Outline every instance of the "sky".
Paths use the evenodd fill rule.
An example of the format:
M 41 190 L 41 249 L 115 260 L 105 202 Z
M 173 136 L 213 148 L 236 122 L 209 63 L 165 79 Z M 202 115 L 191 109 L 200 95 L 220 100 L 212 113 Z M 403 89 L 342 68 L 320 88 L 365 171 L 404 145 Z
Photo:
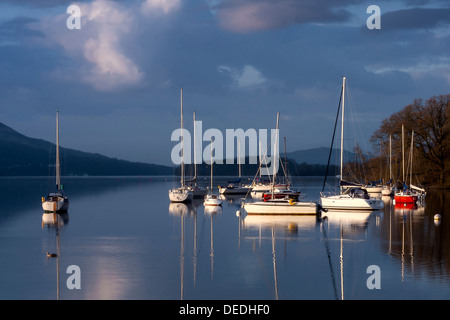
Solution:
M 203 124 L 203 130 L 215 128 L 225 133 L 226 129 L 275 129 L 276 115 L 280 111 L 280 137 L 286 137 L 288 152 L 330 145 L 343 76 L 347 78 L 346 118 L 357 128 L 347 130 L 365 150 L 371 150 L 370 137 L 383 120 L 418 98 L 425 99 L 450 92 L 450 2 L 437 0 L 203 0 L 90 0 L 75 2 L 56 0 L 0 0 L 0 121 L 27 136 L 55 142 L 55 113 L 60 110 L 60 142 L 63 147 L 102 154 L 120 159 L 171 165 L 171 151 L 177 143 L 170 140 L 172 132 L 180 126 L 180 88 L 183 88 L 184 127 L 192 131 L 193 111 Z M 67 13 L 67 8 L 75 3 L 80 9 L 80 28 L 68 28 L 68 22 L 75 22 L 73 12 Z M 380 10 L 380 29 L 367 28 L 376 21 L 370 18 L 374 12 L 366 9 L 375 4 Z

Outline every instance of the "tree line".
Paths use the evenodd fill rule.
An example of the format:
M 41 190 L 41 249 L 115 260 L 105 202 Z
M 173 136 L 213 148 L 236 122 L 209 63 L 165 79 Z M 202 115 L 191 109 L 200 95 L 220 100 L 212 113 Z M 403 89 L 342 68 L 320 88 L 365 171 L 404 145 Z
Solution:
M 395 183 L 402 184 L 405 179 L 407 184 L 420 185 L 427 188 L 450 188 L 450 180 L 449 176 L 450 170 L 450 94 L 431 97 L 427 100 L 415 99 L 412 104 L 406 106 L 383 121 L 379 129 L 375 131 L 371 138 L 371 142 L 378 151 L 378 155 L 365 160 L 363 164 L 368 179 L 374 181 L 382 179 L 386 182 L 392 177 Z M 405 130 L 402 136 L 402 125 Z

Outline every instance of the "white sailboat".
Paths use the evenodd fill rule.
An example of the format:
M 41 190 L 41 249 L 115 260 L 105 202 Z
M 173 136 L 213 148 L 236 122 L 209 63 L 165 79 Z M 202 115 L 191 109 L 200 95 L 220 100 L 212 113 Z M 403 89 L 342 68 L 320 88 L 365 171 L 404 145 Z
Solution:
M 196 141 L 196 123 L 195 112 L 193 113 L 194 131 L 194 177 L 195 178 L 191 179 L 191 184 L 188 185 L 188 189 L 193 193 L 193 197 L 196 198 L 203 198 L 208 192 L 208 188 L 206 187 L 201 186 L 197 185 L 197 173 L 196 158 L 197 158 L 196 154 L 197 150 Z
M 188 186 L 185 186 L 184 171 L 184 164 L 183 131 L 183 91 L 181 87 L 181 177 L 180 182 L 181 186 L 177 188 L 169 189 L 169 198 L 171 202 L 187 202 L 192 201 L 193 197 L 193 193 Z
M 378 210 L 384 208 L 384 203 L 381 199 L 370 197 L 367 192 L 368 191 L 358 187 L 347 188 L 344 192 L 342 186 L 340 188 L 340 193 L 335 195 L 326 195 L 321 192 L 321 205 L 323 209 L 344 210 Z M 341 137 L 340 156 L 340 182 L 343 182 L 343 158 L 344 124 L 345 92 L 346 78 L 343 76 L 342 93 Z
M 48 194 L 46 198 L 42 197 L 42 207 L 45 212 L 67 212 L 69 206 L 69 202 L 68 198 L 64 193 L 63 188 L 61 184 L 60 173 L 59 145 L 59 113 L 57 110 L 56 117 L 56 192 L 52 192 Z
M 290 199 L 273 199 L 273 200 L 244 203 L 244 208 L 248 215 L 252 215 L 255 214 L 260 215 L 264 214 L 273 215 L 316 215 L 319 210 L 317 203 L 313 202 L 309 202 L 297 201 Z
M 205 207 L 210 206 L 221 206 L 223 201 L 220 197 L 219 195 L 215 194 L 212 193 L 213 187 L 213 141 L 211 138 L 211 146 L 210 144 L 211 150 L 211 179 L 210 194 L 208 194 L 205 198 L 203 203 Z
M 299 201 L 298 197 L 293 197 L 289 194 L 282 198 L 278 198 L 274 196 L 276 187 L 275 183 L 276 179 L 276 172 L 274 172 L 272 182 L 269 191 L 271 195 L 270 199 L 254 202 L 247 202 L 243 203 L 243 207 L 247 214 L 285 214 L 289 215 L 302 214 L 317 214 L 319 210 L 318 204 L 314 202 L 307 202 Z M 277 134 L 274 144 L 274 159 L 279 159 L 277 154 L 278 150 L 277 146 L 278 136 Z M 276 129 L 278 129 L 279 117 L 279 113 L 277 113 L 277 122 Z M 281 189 L 285 191 L 287 189 Z
M 238 181 L 231 183 L 229 183 L 227 187 L 223 187 L 219 186 L 219 193 L 224 195 L 245 194 L 252 188 L 248 186 L 242 186 L 241 183 L 241 167 L 240 146 L 240 140 L 238 140 L 238 157 L 239 177 Z

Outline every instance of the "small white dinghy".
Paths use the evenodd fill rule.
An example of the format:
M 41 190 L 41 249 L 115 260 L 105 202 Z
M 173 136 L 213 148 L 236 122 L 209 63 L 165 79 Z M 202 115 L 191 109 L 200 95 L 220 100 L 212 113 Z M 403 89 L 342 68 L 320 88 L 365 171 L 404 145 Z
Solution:
M 222 205 L 223 200 L 217 195 L 213 194 L 212 194 L 205 196 L 204 205 L 207 206 L 218 206 Z

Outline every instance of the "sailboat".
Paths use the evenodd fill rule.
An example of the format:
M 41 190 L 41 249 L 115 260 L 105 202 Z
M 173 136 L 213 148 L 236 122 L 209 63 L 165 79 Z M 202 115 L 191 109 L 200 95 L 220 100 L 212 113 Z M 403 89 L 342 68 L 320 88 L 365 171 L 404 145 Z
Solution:
M 276 191 L 276 187 L 275 183 L 276 179 L 276 172 L 274 172 L 272 182 L 270 189 L 271 197 L 266 197 L 263 201 L 251 202 L 244 202 L 243 207 L 247 214 L 293 214 L 291 215 L 300 214 L 317 214 L 319 209 L 318 203 L 312 202 L 308 202 L 298 201 L 298 196 L 284 195 L 282 198 L 274 196 Z M 277 146 L 278 136 L 276 136 L 274 144 L 274 159 L 279 159 L 277 154 L 278 150 Z M 276 131 L 278 134 L 279 113 L 277 113 L 277 120 Z
M 193 113 L 194 129 L 194 178 L 190 180 L 191 184 L 189 186 L 188 184 L 188 189 L 193 193 L 193 197 L 196 198 L 203 198 L 208 193 L 208 189 L 207 187 L 199 186 L 197 184 L 197 173 L 196 158 L 197 158 L 196 154 L 197 150 L 196 141 L 196 125 L 195 112 Z
M 171 202 L 187 202 L 192 201 L 193 197 L 193 193 L 188 186 L 185 186 L 184 171 L 184 164 L 183 131 L 183 90 L 181 87 L 181 177 L 180 182 L 181 186 L 177 188 L 169 189 L 169 198 Z
M 321 191 L 321 205 L 323 209 L 344 210 L 378 210 L 384 208 L 384 203 L 381 199 L 370 197 L 367 190 L 357 186 L 348 188 L 344 190 L 342 186 L 343 182 L 343 155 L 344 147 L 343 143 L 344 139 L 344 119 L 345 97 L 345 93 L 346 77 L 343 77 L 342 90 L 342 104 L 341 127 L 340 165 L 340 193 L 335 195 L 326 195 Z
M 238 160 L 239 174 L 239 178 L 237 181 L 233 182 L 229 182 L 228 186 L 227 187 L 223 187 L 219 186 L 219 193 L 225 195 L 241 194 L 245 194 L 252 188 L 248 186 L 242 186 L 241 183 L 241 169 L 240 144 L 240 140 L 238 140 Z
M 403 170 L 403 189 L 397 192 L 394 197 L 395 203 L 410 204 L 416 204 L 419 198 L 423 199 L 422 198 L 425 193 L 425 190 L 416 186 L 412 185 L 412 169 L 413 153 L 414 129 L 412 132 L 411 142 L 410 155 L 410 187 L 407 186 L 405 182 L 404 159 L 404 146 L 403 141 L 404 131 L 404 127 L 402 124 L 402 150 L 403 156 L 402 154 Z
M 220 195 L 214 194 L 212 193 L 213 187 L 213 141 L 211 138 L 211 146 L 210 144 L 211 150 L 211 179 L 210 194 L 207 195 L 204 200 L 204 206 L 221 206 L 223 201 L 219 196 Z
M 258 175 L 259 173 L 259 179 L 254 180 L 250 185 L 246 185 L 245 187 L 251 188 L 251 194 L 252 198 L 260 199 L 263 198 L 264 194 L 275 192 L 279 192 L 284 191 L 289 189 L 290 185 L 287 183 L 276 183 L 276 181 L 263 180 L 261 174 L 261 167 L 263 164 L 267 165 L 266 158 L 266 153 L 263 154 L 262 146 L 260 141 L 259 152 L 259 160 L 260 160 L 258 172 L 255 174 Z M 278 118 L 277 120 L 277 130 L 278 128 Z
M 46 198 L 42 197 L 42 207 L 45 212 L 67 212 L 69 206 L 69 202 L 68 197 L 64 194 L 63 187 L 61 184 L 60 171 L 59 146 L 59 113 L 57 110 L 56 117 L 56 192 L 52 192 L 48 194 Z
M 287 165 L 286 150 L 286 137 L 284 137 L 284 158 L 285 156 L 284 167 L 282 164 L 282 168 L 284 172 L 285 178 L 285 182 L 284 184 L 285 188 L 279 188 L 277 185 L 273 191 L 273 192 L 270 191 L 266 193 L 263 193 L 261 198 L 265 201 L 278 198 L 278 199 L 287 198 L 297 201 L 301 194 L 301 191 L 295 188 L 292 188 L 290 180 L 288 177 Z

